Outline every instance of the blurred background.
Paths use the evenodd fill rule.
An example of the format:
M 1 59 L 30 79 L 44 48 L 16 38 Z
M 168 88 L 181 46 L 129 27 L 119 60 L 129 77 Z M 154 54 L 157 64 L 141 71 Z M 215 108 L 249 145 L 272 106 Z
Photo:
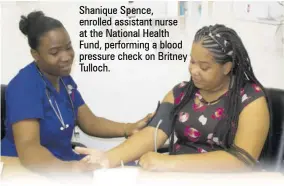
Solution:
M 284 14 L 284 3 L 280 1 L 254 2 L 176 1 L 162 1 L 100 2 L 96 1 L 90 2 L 77 1 L 67 2 L 54 2 L 26 1 L 24 2 L 6 2 L 1 3 L 1 84 L 7 84 L 18 72 L 22 68 L 33 60 L 30 54 L 30 50 L 26 39 L 19 30 L 18 26 L 21 15 L 25 15 L 34 10 L 41 10 L 47 15 L 58 19 L 64 24 L 70 35 L 76 55 L 73 67 L 72 74 L 86 103 L 96 115 L 120 122 L 135 122 L 154 110 L 158 101 L 163 99 L 166 93 L 182 80 L 189 80 L 190 76 L 188 72 L 189 55 L 186 62 L 178 61 L 89 61 L 95 64 L 107 64 L 112 72 L 81 72 L 78 60 L 79 54 L 83 50 L 79 48 L 79 31 L 85 29 L 79 26 L 79 19 L 95 19 L 98 15 L 79 15 L 79 6 L 84 5 L 95 8 L 102 6 L 107 7 L 118 8 L 123 5 L 127 7 L 151 7 L 153 14 L 152 19 L 177 19 L 180 24 L 176 27 L 164 27 L 171 33 L 169 38 L 139 38 L 139 41 L 151 43 L 166 39 L 170 42 L 183 40 L 183 49 L 178 52 L 190 55 L 191 46 L 195 32 L 203 26 L 211 24 L 223 24 L 234 29 L 240 36 L 250 56 L 255 75 L 265 87 L 278 88 L 284 89 Z M 123 138 L 109 139 L 99 139 L 80 133 L 78 141 L 90 147 L 106 150 L 122 142 Z M 135 42 L 138 38 L 101 38 L 100 42 L 113 42 L 118 40 Z M 113 29 L 135 30 L 135 27 L 113 27 Z M 161 49 L 147 51 L 156 55 Z M 133 16 L 126 19 L 139 18 L 143 16 Z M 95 30 L 104 30 L 104 28 L 96 26 Z M 146 27 L 151 30 L 157 30 L 157 27 Z M 123 15 L 111 16 L 117 18 Z M 118 53 L 124 50 L 114 50 Z M 89 51 L 90 54 L 96 51 Z

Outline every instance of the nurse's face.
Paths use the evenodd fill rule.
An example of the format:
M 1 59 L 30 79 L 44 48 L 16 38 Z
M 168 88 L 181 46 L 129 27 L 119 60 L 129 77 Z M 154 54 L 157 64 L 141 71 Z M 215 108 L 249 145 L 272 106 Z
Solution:
M 74 57 L 74 52 L 69 35 L 65 28 L 61 27 L 62 28 L 57 28 L 47 32 L 43 35 L 40 37 L 39 44 L 38 48 L 36 52 L 37 53 L 36 58 L 37 63 L 41 70 L 45 71 L 44 72 L 54 76 L 66 76 L 70 74 L 73 61 Z

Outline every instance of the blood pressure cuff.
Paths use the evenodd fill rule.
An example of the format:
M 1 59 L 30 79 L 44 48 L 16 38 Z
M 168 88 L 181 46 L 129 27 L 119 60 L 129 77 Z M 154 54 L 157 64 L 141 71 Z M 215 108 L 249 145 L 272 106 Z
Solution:
M 165 102 L 161 103 L 157 110 L 155 114 L 150 121 L 149 120 L 148 126 L 154 127 L 156 128 L 161 119 L 162 121 L 159 126 L 159 129 L 163 130 L 167 135 L 168 136 L 170 136 L 173 122 L 173 118 L 171 116 L 171 112 L 174 106 L 174 104 L 168 102 Z

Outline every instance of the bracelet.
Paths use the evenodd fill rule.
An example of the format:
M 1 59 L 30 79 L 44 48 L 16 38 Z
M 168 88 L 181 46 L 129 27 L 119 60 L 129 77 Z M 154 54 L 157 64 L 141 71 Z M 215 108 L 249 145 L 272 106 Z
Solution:
M 125 123 L 124 126 L 124 136 L 127 140 L 128 138 L 128 136 L 126 130 L 126 125 L 129 123 Z

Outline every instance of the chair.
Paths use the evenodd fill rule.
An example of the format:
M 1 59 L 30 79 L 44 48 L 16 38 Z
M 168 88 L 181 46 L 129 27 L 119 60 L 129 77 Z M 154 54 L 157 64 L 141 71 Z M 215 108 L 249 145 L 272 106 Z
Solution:
M 284 90 L 277 89 L 271 88 L 266 88 L 267 95 L 269 100 L 270 100 L 272 109 L 272 122 L 268 137 L 266 141 L 265 145 L 259 159 L 260 159 L 261 164 L 265 167 L 267 167 L 267 170 L 275 171 L 279 171 L 281 168 L 284 172 L 284 160 L 283 162 L 284 156 Z M 159 149 L 158 150 L 159 153 L 165 153 L 169 151 L 168 145 L 166 145 Z
M 6 113 L 6 107 L 5 94 L 7 86 L 8 85 L 1 84 L 1 140 L 3 139 L 6 133 L 5 121 Z M 73 150 L 76 146 L 82 147 L 86 147 L 86 146 L 78 142 L 72 142 L 72 146 Z
M 260 162 L 265 166 L 271 167 L 268 169 L 273 169 L 277 171 L 282 167 L 283 170 L 284 166 L 284 160 L 283 162 L 284 156 L 283 152 L 284 142 L 284 90 L 270 88 L 266 88 L 267 95 L 269 100 L 270 100 L 272 112 L 272 122 L 271 126 L 267 140 L 260 157 Z

